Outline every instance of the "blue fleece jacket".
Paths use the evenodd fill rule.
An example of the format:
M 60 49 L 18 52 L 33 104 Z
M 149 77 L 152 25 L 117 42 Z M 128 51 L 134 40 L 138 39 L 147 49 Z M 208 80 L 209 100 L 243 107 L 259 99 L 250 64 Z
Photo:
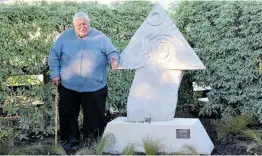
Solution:
M 65 87 L 72 90 L 80 92 L 91 92 L 96 91 L 106 86 L 107 82 L 107 66 L 111 61 L 111 57 L 113 57 L 117 60 L 118 64 L 120 59 L 120 54 L 111 42 L 109 38 L 103 33 L 91 27 L 88 34 L 85 38 L 81 38 L 74 32 L 76 31 L 72 28 L 63 32 L 56 41 L 50 50 L 48 61 L 50 72 L 50 77 L 53 78 L 59 76 L 61 77 L 61 84 Z

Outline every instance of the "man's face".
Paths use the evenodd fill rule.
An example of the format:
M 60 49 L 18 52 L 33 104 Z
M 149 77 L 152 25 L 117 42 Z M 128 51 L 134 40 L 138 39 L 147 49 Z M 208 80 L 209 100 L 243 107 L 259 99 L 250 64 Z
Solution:
M 73 23 L 75 30 L 75 31 L 77 34 L 78 35 L 81 37 L 83 37 L 87 36 L 89 30 L 88 27 L 89 29 L 88 21 L 86 19 L 78 18 L 76 19 L 75 19 Z

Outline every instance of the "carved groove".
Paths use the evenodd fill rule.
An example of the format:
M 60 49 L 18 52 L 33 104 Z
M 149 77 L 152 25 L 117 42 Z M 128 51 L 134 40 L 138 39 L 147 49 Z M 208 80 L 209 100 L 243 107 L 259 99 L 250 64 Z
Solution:
M 148 20 L 148 23 L 152 26 L 158 26 L 162 24 L 162 22 L 163 24 L 165 20 L 164 16 L 159 13 L 155 12 L 151 14 Z

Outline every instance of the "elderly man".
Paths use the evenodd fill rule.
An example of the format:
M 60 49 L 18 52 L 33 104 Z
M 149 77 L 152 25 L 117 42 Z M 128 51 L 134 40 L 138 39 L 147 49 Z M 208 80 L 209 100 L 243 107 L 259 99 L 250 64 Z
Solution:
M 84 121 L 84 137 L 85 139 L 91 136 L 97 137 L 103 133 L 104 122 L 105 118 L 105 104 L 107 96 L 107 64 L 110 64 L 112 70 L 117 70 L 120 58 L 120 54 L 111 42 L 109 38 L 102 32 L 90 27 L 90 21 L 88 15 L 83 12 L 77 12 L 73 18 L 73 28 L 67 30 L 62 33 L 51 48 L 48 62 L 50 70 L 50 75 L 52 83 L 58 86 L 59 84 L 59 93 L 60 97 L 59 104 L 60 134 L 60 140 L 68 142 L 64 146 L 65 149 L 70 149 L 77 144 L 80 139 L 79 135 L 78 118 L 81 104 L 83 109 Z

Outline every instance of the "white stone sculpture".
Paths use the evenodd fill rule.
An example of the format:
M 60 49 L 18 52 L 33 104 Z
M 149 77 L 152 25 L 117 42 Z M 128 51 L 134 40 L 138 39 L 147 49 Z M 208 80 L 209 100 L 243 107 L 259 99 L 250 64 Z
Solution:
M 121 54 L 120 69 L 136 69 L 135 75 L 129 94 L 127 105 L 127 113 L 128 121 L 139 122 L 143 121 L 147 118 L 150 118 L 154 121 L 167 121 L 174 118 L 178 96 L 178 91 L 183 74 L 183 70 L 190 70 L 205 69 L 205 67 L 186 40 L 184 38 L 176 26 L 162 7 L 158 4 L 156 4 L 151 11 L 143 23 L 135 33 L 128 45 Z
M 200 154 L 211 154 L 214 146 L 205 129 L 199 119 L 174 118 L 178 96 L 178 91 L 184 70 L 191 70 L 206 69 L 203 64 L 172 21 L 168 16 L 163 8 L 157 3 L 151 11 L 143 23 L 135 33 L 128 45 L 122 53 L 121 58 L 120 69 L 135 69 L 136 73 L 130 90 L 127 105 L 127 117 L 119 117 L 108 123 L 105 130 L 104 135 L 111 132 L 115 137 L 115 143 L 105 148 L 105 152 L 113 154 L 120 154 L 126 145 L 131 144 L 136 144 L 135 152 L 146 152 L 142 146 L 143 139 L 147 137 L 154 139 L 160 139 L 159 143 L 164 145 L 162 151 L 168 153 L 181 152 L 184 146 L 191 146 Z
M 105 149 L 105 153 L 116 154 L 120 154 L 123 150 L 128 144 L 132 144 L 136 146 L 135 152 L 145 152 L 143 146 L 143 140 L 148 137 L 154 140 L 158 140 L 158 143 L 162 145 L 161 152 L 169 153 L 173 153 L 177 152 L 179 153 L 183 152 L 183 147 L 188 146 L 193 147 L 197 153 L 201 154 L 205 154 L 210 155 L 214 147 L 214 146 L 205 129 L 201 123 L 199 119 L 185 118 L 176 118 L 172 120 L 168 121 L 156 121 L 141 123 L 129 123 L 126 117 L 119 117 L 108 123 L 104 134 L 112 133 L 114 137 L 115 135 L 115 140 L 114 144 L 109 144 Z M 186 154 L 191 154 L 189 153 L 183 153 Z

